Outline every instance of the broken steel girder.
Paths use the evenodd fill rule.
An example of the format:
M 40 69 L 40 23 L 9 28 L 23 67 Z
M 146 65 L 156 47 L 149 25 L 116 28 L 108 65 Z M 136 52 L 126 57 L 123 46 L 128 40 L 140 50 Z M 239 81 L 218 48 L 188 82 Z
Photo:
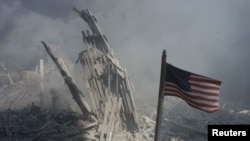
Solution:
M 105 54 L 111 54 L 109 55 L 113 56 L 113 52 L 111 48 L 109 46 L 107 42 L 107 38 L 106 37 L 102 32 L 97 24 L 97 21 L 93 14 L 87 9 L 85 10 L 80 11 L 78 10 L 74 7 L 73 10 L 75 12 L 88 24 L 93 34 L 91 37 L 89 31 L 87 31 L 87 36 L 84 31 L 82 33 L 84 37 L 83 38 L 87 37 L 89 42 L 94 41 L 95 36 L 97 38 L 98 38 L 99 43 L 100 41 L 101 46 L 98 46 L 98 49 Z
M 90 107 L 83 97 L 83 95 L 82 93 L 74 83 L 72 79 L 68 73 L 62 66 L 59 61 L 58 58 L 55 57 L 51 51 L 51 50 L 44 41 L 41 41 L 46 50 L 48 54 L 51 58 L 52 60 L 56 65 L 60 72 L 72 95 L 74 100 L 75 100 L 81 110 L 83 114 L 89 115 L 93 114 Z

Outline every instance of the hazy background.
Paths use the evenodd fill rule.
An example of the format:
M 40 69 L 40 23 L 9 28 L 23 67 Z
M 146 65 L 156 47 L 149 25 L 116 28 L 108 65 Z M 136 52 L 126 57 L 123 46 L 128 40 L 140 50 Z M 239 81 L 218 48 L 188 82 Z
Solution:
M 78 53 L 84 49 L 84 45 L 82 41 L 81 31 L 88 29 L 86 23 L 72 11 L 73 5 L 80 10 L 87 8 L 94 14 L 103 33 L 107 36 L 110 45 L 114 50 L 116 55 L 122 66 L 127 68 L 131 81 L 134 85 L 136 102 L 144 101 L 146 99 L 150 99 L 155 100 L 158 95 L 160 72 L 160 65 L 162 50 L 166 48 L 167 54 L 167 61 L 178 67 L 223 81 L 221 91 L 221 98 L 240 101 L 249 103 L 250 99 L 249 93 L 250 89 L 249 86 L 250 80 L 248 56 L 250 55 L 250 0 L 223 0 L 215 1 L 185 0 L 156 0 L 158 1 L 147 0 L 59 0 L 0 0 L 0 61 L 3 61 L 9 69 L 32 69 L 37 64 L 39 59 L 44 57 L 46 53 L 40 42 L 42 39 L 50 44 L 58 44 L 73 61 L 77 59 Z

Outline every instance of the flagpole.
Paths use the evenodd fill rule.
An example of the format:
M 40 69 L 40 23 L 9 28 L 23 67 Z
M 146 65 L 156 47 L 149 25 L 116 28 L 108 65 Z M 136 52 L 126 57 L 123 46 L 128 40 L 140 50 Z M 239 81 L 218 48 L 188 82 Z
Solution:
M 159 93 L 158 100 L 157 115 L 156 119 L 155 136 L 155 141 L 158 141 L 159 137 L 160 127 L 161 127 L 162 111 L 163 109 L 164 95 L 163 91 L 165 79 L 166 73 L 166 52 L 164 49 L 162 53 L 161 68 L 160 80 Z

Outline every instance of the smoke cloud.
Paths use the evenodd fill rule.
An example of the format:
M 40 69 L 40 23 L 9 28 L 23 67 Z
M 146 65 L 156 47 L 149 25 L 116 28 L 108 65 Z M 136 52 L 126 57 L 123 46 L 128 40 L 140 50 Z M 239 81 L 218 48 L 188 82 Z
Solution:
M 81 31 L 89 28 L 72 10 L 73 7 L 80 9 L 88 8 L 95 15 L 99 25 L 103 32 L 107 36 L 110 45 L 113 49 L 122 66 L 126 67 L 131 81 L 135 88 L 134 94 L 137 100 L 143 100 L 141 97 L 151 99 L 157 99 L 159 86 L 161 54 L 164 48 L 167 52 L 167 61 L 176 66 L 192 72 L 222 80 L 221 98 L 232 99 L 244 102 L 249 102 L 250 96 L 248 96 L 250 79 L 248 57 L 250 54 L 249 41 L 250 33 L 250 20 L 249 16 L 250 12 L 249 8 L 250 4 L 249 0 L 241 0 L 237 1 L 231 0 L 210 1 L 180 0 L 161 0 L 157 1 L 143 0 L 108 0 L 104 1 L 100 0 L 93 1 L 83 0 L 45 0 L 41 1 L 37 0 L 14 0 L 12 1 L 4 0 L 0 2 L 0 60 L 4 62 L 10 68 L 30 68 L 37 64 L 38 60 L 46 55 L 40 41 L 44 40 L 51 44 L 60 45 L 72 61 L 76 60 L 79 52 L 84 49 L 84 45 L 82 41 Z

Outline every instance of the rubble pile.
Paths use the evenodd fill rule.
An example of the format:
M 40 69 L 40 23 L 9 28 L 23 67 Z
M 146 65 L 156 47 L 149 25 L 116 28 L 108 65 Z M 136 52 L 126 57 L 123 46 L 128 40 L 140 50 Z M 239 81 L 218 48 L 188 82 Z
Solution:
M 207 141 L 207 129 L 208 125 L 216 124 L 220 125 L 241 124 L 250 124 L 250 105 L 243 105 L 242 103 L 238 103 L 221 99 L 220 102 L 221 106 L 221 110 L 215 113 L 210 114 L 193 108 L 188 105 L 183 101 L 178 98 L 174 97 L 166 97 L 164 101 L 164 108 L 163 112 L 162 123 L 160 133 L 160 139 L 164 141 Z M 149 101 L 144 101 L 146 103 L 137 105 L 138 113 L 140 113 L 140 126 L 141 132 L 137 139 L 141 140 L 151 141 L 155 138 L 151 136 L 154 135 L 155 130 L 156 108 L 156 104 Z
M 22 108 L 26 106 L 32 102 L 38 103 L 39 101 L 39 96 L 38 98 L 39 90 L 39 81 L 35 80 L 33 81 L 20 81 L 10 86 L 6 85 L 0 90 L 0 109 L 3 110 L 10 108 L 13 109 L 17 109 Z
M 40 107 L 34 105 L 30 106 L 32 107 L 28 107 L 18 110 L 6 110 L 0 112 L 0 140 L 9 140 L 26 141 L 28 140 L 33 141 L 61 140 L 65 141 L 70 140 L 68 141 L 77 140 L 85 140 L 89 133 L 87 129 L 92 128 L 98 124 L 89 125 L 90 121 L 85 116 L 78 113 L 66 111 L 60 111 L 56 112 L 54 111 L 50 111 L 42 112 Z
M 1 62 L 0 65 L 0 110 L 6 110 L 10 108 L 13 109 L 19 109 L 24 107 L 27 106 L 27 103 L 36 102 L 40 101 L 39 100 L 38 96 L 39 92 L 39 78 L 35 73 L 34 71 L 22 70 L 24 71 L 8 71 L 3 62 Z
M 165 139 L 174 140 L 193 141 L 207 141 L 207 126 L 213 124 L 225 125 L 232 124 L 250 124 L 250 115 L 246 109 L 250 109 L 250 106 L 239 106 L 243 104 L 237 104 L 224 100 L 220 102 L 222 106 L 221 110 L 217 112 L 212 114 L 201 111 L 191 107 L 181 100 L 176 100 L 174 108 L 167 108 L 170 103 L 169 99 L 164 101 L 165 106 L 162 122 L 162 126 L 160 138 Z M 178 99 L 177 97 L 172 99 Z
M 83 93 L 78 87 L 72 77 L 68 67 L 71 69 L 73 65 L 65 64 L 63 59 L 57 57 L 52 53 L 60 48 L 52 44 L 52 48 L 42 41 L 44 47 L 50 58 L 40 59 L 39 63 L 34 70 L 30 71 L 25 70 L 20 73 L 21 77 L 17 79 L 16 75 L 11 75 L 2 63 L 0 67 L 0 73 L 1 81 L 0 85 L 1 97 L 0 102 L 1 106 L 1 134 L 0 138 L 4 140 L 83 140 L 138 140 L 140 128 L 129 80 L 127 74 L 126 70 L 121 67 L 112 50 L 107 43 L 107 38 L 103 35 L 96 22 L 96 20 L 89 10 L 78 11 L 74 7 L 74 11 L 79 14 L 82 19 L 87 22 L 93 34 L 90 34 L 88 30 L 86 36 L 83 31 L 83 41 L 88 49 L 79 54 L 79 61 L 83 67 L 85 84 L 86 89 Z M 60 91 L 63 86 L 67 92 Z M 66 97 L 71 96 L 71 101 Z M 62 109 L 62 100 L 64 106 Z
M 42 41 L 44 47 L 50 58 L 40 59 L 39 63 L 33 71 L 26 70 L 15 72 L 9 72 L 2 62 L 0 65 L 0 140 L 33 141 L 48 141 L 52 140 L 69 141 L 79 141 L 83 140 L 100 141 L 150 141 L 154 140 L 156 112 L 157 104 L 149 100 L 135 104 L 127 72 L 120 65 L 108 43 L 106 36 L 102 33 L 95 18 L 88 9 L 80 11 L 74 8 L 73 9 L 89 26 L 90 30 L 82 31 L 83 39 L 86 49 L 80 52 L 78 60 L 83 68 L 84 92 L 80 90 L 71 76 L 73 63 L 65 59 L 58 58 L 53 53 L 58 47 L 51 48 L 46 43 Z M 166 98 L 164 104 L 164 109 L 160 133 L 160 138 L 166 141 L 203 141 L 207 140 L 207 124 L 250 124 L 250 105 L 241 106 L 240 104 L 222 101 L 222 109 L 218 112 L 213 114 L 209 114 L 190 107 L 178 98 Z M 66 92 L 61 91 L 61 87 L 63 87 Z

